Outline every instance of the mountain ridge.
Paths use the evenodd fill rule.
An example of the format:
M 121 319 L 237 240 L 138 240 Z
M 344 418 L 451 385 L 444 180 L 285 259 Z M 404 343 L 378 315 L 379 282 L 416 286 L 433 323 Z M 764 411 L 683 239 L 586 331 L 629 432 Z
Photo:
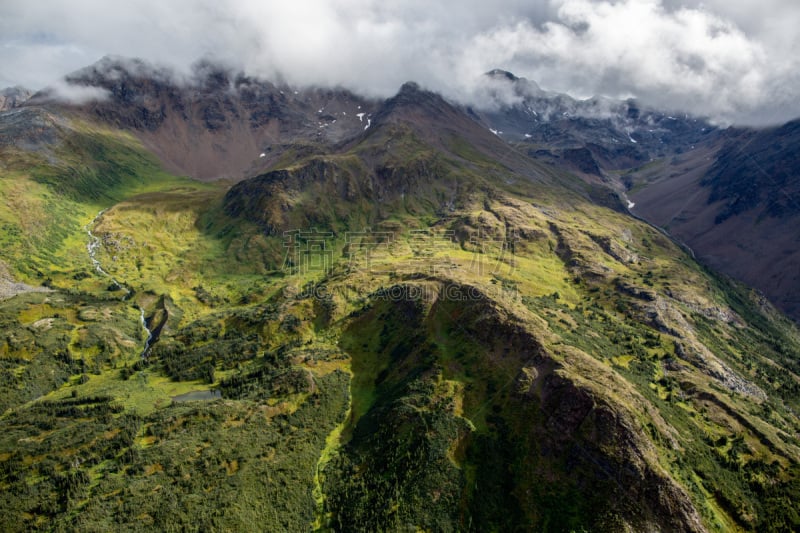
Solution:
M 278 152 L 282 144 L 330 144 L 359 131 L 363 126 L 357 115 L 361 107 L 368 115 L 375 103 L 342 90 L 306 89 L 301 93 L 284 85 L 280 86 L 248 77 L 209 63 L 198 63 L 191 79 L 182 80 L 170 71 L 123 58 L 107 58 L 66 77 L 66 82 L 73 86 L 101 89 L 100 98 L 74 106 L 59 99 L 58 93 L 46 89 L 33 96 L 28 105 L 43 104 L 93 117 L 113 127 L 122 127 L 137 136 L 171 171 L 206 180 L 224 178 L 239 179 L 259 165 L 260 156 L 268 145 Z

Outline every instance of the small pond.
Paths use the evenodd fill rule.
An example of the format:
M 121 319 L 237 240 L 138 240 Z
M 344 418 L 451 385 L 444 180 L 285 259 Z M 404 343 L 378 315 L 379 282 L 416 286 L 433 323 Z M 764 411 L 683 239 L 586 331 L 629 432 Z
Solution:
M 197 401 L 207 401 L 221 398 L 221 392 L 218 390 L 203 390 L 199 391 L 194 391 L 172 397 L 172 400 L 176 402 Z

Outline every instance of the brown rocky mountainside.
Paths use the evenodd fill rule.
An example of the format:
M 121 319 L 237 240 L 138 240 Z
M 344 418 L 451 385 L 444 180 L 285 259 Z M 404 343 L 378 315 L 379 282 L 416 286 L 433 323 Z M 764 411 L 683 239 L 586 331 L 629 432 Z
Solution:
M 98 87 L 106 91 L 107 98 L 77 105 L 56 101 L 56 95 L 48 89 L 34 95 L 28 105 L 45 105 L 90 116 L 112 126 L 131 131 L 159 158 L 168 170 L 202 180 L 225 178 L 236 180 L 257 173 L 265 164 L 277 160 L 286 147 L 301 144 L 311 152 L 354 135 L 368 127 L 377 103 L 344 90 L 307 88 L 303 90 L 254 79 L 204 62 L 196 65 L 192 76 L 182 78 L 172 71 L 152 66 L 137 60 L 107 57 L 95 64 L 68 76 L 66 81 L 74 86 Z
M 703 262 L 763 291 L 770 299 L 796 320 L 800 319 L 800 182 L 800 122 L 794 121 L 783 126 L 759 131 L 732 129 L 719 141 L 634 171 L 629 178 L 636 188 L 630 195 L 635 204 L 634 212 L 686 242 Z

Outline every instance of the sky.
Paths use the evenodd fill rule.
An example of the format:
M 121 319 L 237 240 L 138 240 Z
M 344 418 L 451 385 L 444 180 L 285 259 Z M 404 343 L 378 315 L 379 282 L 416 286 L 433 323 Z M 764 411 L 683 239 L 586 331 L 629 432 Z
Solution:
M 1 0 L 0 5 L 0 87 L 22 85 L 36 90 L 55 83 L 66 74 L 91 64 L 106 55 L 136 57 L 185 72 L 200 59 L 213 59 L 254 75 L 298 85 L 339 85 L 370 96 L 391 96 L 409 79 L 460 102 L 476 103 L 482 73 L 498 67 L 537 82 L 542 88 L 582 98 L 599 95 L 615 98 L 635 97 L 652 106 L 710 117 L 722 123 L 762 125 L 781 122 L 800 116 L 800 3 L 796 0 L 444 0 L 288 0 L 128 0 L 119 3 L 100 0 Z

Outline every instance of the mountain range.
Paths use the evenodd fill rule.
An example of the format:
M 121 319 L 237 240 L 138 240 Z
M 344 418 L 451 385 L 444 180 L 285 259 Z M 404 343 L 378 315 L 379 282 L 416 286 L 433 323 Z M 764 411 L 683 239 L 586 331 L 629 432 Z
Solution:
M 0 474 L 3 530 L 506 531 L 791 531 L 800 528 L 795 502 L 800 496 L 800 336 L 796 290 L 796 122 L 770 129 L 722 128 L 700 118 L 652 109 L 636 101 L 576 100 L 501 70 L 486 73 L 481 105 L 450 102 L 410 81 L 389 99 L 366 98 L 340 88 L 304 88 L 260 80 L 205 61 L 184 77 L 137 60 L 108 58 L 68 76 L 63 84 L 11 101 L 0 115 L 0 375 Z

